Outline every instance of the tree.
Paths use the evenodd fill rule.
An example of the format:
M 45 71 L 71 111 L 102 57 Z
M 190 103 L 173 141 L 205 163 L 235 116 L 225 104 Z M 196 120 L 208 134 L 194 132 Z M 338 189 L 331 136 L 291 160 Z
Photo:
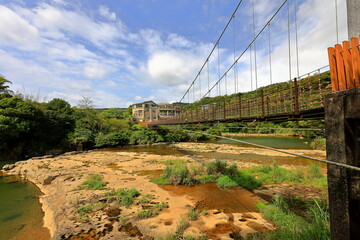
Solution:
M 91 98 L 92 97 L 82 96 L 82 100 L 81 98 L 78 103 L 78 107 L 81 109 L 92 109 L 94 108 L 94 104 Z
M 2 76 L 0 74 L 0 93 L 7 93 L 9 92 L 8 88 L 10 87 L 6 85 L 4 85 L 9 83 L 11 84 L 12 82 L 6 79 Z

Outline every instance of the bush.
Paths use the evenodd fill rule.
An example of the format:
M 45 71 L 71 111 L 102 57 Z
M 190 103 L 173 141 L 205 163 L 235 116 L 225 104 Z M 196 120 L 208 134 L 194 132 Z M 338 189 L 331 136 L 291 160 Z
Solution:
M 98 135 L 95 139 L 95 147 L 103 147 L 122 146 L 129 144 L 129 134 L 125 132 L 115 132 L 117 133 L 112 133 L 105 135 Z
M 190 138 L 187 132 L 180 130 L 170 130 L 165 136 L 165 141 L 170 142 L 181 142 L 188 141 Z
M 219 129 L 213 128 L 209 128 L 207 131 L 207 133 L 213 135 L 217 136 L 221 136 L 221 131 Z
M 129 139 L 129 144 L 149 144 L 158 142 L 163 141 L 163 139 L 160 135 L 155 132 L 148 129 L 144 127 L 135 127 L 137 128 L 132 128 L 133 131 L 131 133 Z
M 262 183 L 254 177 L 252 175 L 244 173 L 240 171 L 238 171 L 238 176 L 233 179 L 238 185 L 249 190 L 257 189 L 261 187 Z
M 98 190 L 102 190 L 107 184 L 107 182 L 103 181 L 103 176 L 102 176 L 98 174 L 92 174 L 88 176 L 87 180 L 82 183 L 82 188 L 87 189 Z
M 206 165 L 207 173 L 210 174 L 215 174 L 213 175 L 220 174 L 225 174 L 227 170 L 227 162 L 225 161 L 219 160 L 215 160 L 215 161 L 207 163 Z
M 172 184 L 177 185 L 181 184 L 186 185 L 191 185 L 191 181 L 189 178 L 189 170 L 187 166 L 186 165 L 176 164 L 178 165 L 171 166 L 167 166 L 165 169 L 162 177 L 168 179 L 169 183 Z

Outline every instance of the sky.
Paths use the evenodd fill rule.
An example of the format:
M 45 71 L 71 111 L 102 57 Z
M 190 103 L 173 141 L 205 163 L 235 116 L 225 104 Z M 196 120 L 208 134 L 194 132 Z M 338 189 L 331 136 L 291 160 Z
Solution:
M 75 105 L 84 97 L 90 97 L 96 108 L 127 107 L 133 103 L 151 100 L 158 102 L 175 102 L 180 100 L 200 70 L 238 3 L 238 0 L 49 0 L 0 0 L 0 74 L 12 82 L 11 89 L 15 92 L 37 97 L 39 101 L 49 101 L 54 98 L 61 98 Z M 336 44 L 335 0 L 327 0 L 325 5 L 323 0 L 296 0 L 289 0 L 270 24 L 258 38 L 251 48 L 246 50 L 253 38 L 263 27 L 280 6 L 284 0 L 243 0 L 233 20 L 217 46 L 191 89 L 183 100 L 192 102 L 199 99 L 229 68 L 237 57 L 242 55 L 234 69 L 230 69 L 218 87 L 211 92 L 209 96 L 247 91 L 276 82 L 286 81 L 296 76 L 305 74 L 328 64 L 326 48 Z M 338 0 L 338 11 L 339 41 L 347 39 L 345 0 Z M 295 14 L 297 18 L 297 33 L 295 29 Z M 291 15 L 288 23 L 288 11 Z M 290 42 L 288 32 L 290 27 Z

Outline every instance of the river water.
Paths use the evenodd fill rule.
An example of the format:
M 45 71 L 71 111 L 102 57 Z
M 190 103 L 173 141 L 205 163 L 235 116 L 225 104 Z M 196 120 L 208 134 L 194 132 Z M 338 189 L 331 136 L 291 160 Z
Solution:
M 41 194 L 40 190 L 36 186 L 36 185 L 30 182 L 21 180 L 18 176 L 5 176 L 0 173 L 0 239 L 3 240 L 46 240 L 50 238 L 49 231 L 43 227 L 43 213 L 38 198 Z M 12 162 L 0 162 L 0 170 L 6 164 Z

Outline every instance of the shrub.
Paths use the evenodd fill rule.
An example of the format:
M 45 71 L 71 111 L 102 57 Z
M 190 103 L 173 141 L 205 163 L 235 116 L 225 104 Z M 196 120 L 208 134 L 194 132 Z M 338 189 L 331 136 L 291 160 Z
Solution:
M 165 141 L 170 142 L 181 142 L 188 141 L 190 138 L 186 131 L 179 130 L 170 130 L 165 136 Z
M 227 188 L 231 187 L 238 186 L 237 182 L 235 181 L 230 177 L 226 175 L 222 175 L 217 179 L 216 184 L 219 188 Z
M 206 165 L 207 173 L 208 174 L 225 174 L 227 169 L 227 162 L 225 161 L 220 160 L 216 160 L 212 162 L 210 162 Z
M 234 179 L 235 182 L 242 187 L 247 189 L 250 190 L 256 189 L 260 188 L 262 184 L 261 181 L 257 180 L 256 178 L 251 175 L 244 173 L 240 171 L 238 171 L 238 176 L 235 178 Z
M 98 135 L 95 139 L 95 147 L 106 147 L 119 146 L 119 145 L 123 146 L 129 144 L 129 134 L 125 132 L 115 132 L 117 133 L 112 133 L 105 135 Z
M 221 136 L 221 131 L 219 129 L 213 128 L 209 128 L 207 131 L 207 133 L 213 135 L 217 136 Z
M 137 127 L 131 129 L 135 131 L 132 131 L 129 140 L 129 144 L 149 144 L 161 141 L 163 140 L 160 135 L 155 132 L 148 129 L 144 127 Z
M 103 181 L 103 176 L 102 176 L 98 174 L 92 174 L 87 177 L 87 180 L 82 183 L 82 188 L 87 189 L 98 190 L 102 190 L 107 184 L 107 182 Z
M 189 178 L 189 170 L 187 166 L 186 165 L 176 164 L 178 165 L 171 166 L 167 166 L 165 169 L 162 177 L 168 179 L 169 183 L 172 184 L 177 185 L 181 184 L 186 185 L 193 185 L 193 180 Z

